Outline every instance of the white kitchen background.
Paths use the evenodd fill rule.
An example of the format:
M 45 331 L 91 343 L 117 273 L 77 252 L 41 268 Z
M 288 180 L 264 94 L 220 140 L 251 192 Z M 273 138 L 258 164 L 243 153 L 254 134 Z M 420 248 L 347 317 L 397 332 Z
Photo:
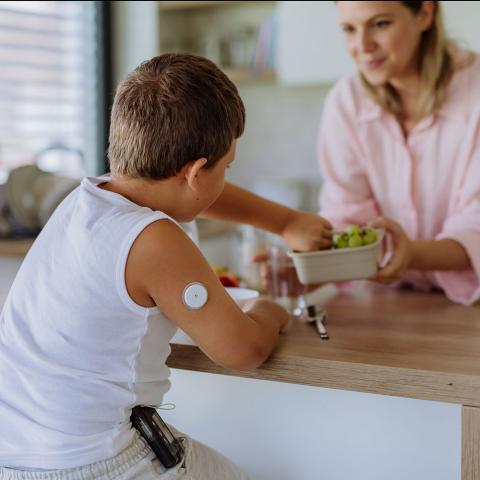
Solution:
M 285 384 L 174 370 L 172 374 L 172 388 L 165 400 L 176 405 L 175 410 L 165 410 L 163 415 L 166 420 L 222 452 L 239 463 L 257 480 L 343 480 L 349 478 L 364 480 L 460 480 L 460 407 L 454 405 Z M 336 28 L 334 2 L 288 2 L 276 2 L 278 38 L 276 59 L 277 81 L 267 79 L 238 83 L 247 111 L 247 128 L 238 145 L 237 159 L 231 171 L 231 180 L 287 203 L 311 210 L 317 209 L 316 196 L 322 178 L 316 163 L 315 150 L 316 135 L 324 98 L 333 81 L 352 69 L 341 44 L 341 36 Z M 158 2 L 126 2 L 113 2 L 115 79 L 119 80 L 141 61 L 158 54 L 160 33 Z M 478 28 L 480 2 L 443 1 L 450 34 L 480 52 L 480 34 Z M 5 297 L 20 260 L 0 257 L 0 305 Z
M 230 14 L 236 29 L 238 22 L 255 22 L 254 14 L 264 18 L 266 9 L 276 13 L 276 35 L 274 59 L 275 81 L 270 78 L 237 82 L 238 88 L 246 106 L 247 116 L 246 131 L 238 143 L 237 159 L 229 173 L 230 180 L 277 200 L 282 195 L 283 201 L 293 206 L 311 210 L 317 210 L 317 193 L 322 177 L 317 165 L 315 146 L 318 127 L 324 98 L 334 81 L 345 74 L 353 71 L 353 67 L 343 47 L 342 36 L 337 25 L 334 3 L 329 1 L 282 1 L 278 2 L 213 2 L 223 6 L 223 13 L 207 16 L 203 12 L 200 20 L 204 25 L 199 34 L 204 34 L 205 29 L 228 28 Z M 161 28 L 162 11 L 158 12 L 158 2 L 113 2 L 117 25 L 115 42 L 116 68 L 114 76 L 117 81 L 142 60 L 158 54 L 159 39 L 163 38 Z M 480 16 L 480 1 L 442 1 L 449 34 L 464 46 L 480 51 L 480 33 L 477 20 Z M 179 12 L 180 17 L 167 17 L 176 22 L 174 31 L 180 31 L 189 14 Z M 171 28 L 166 19 L 165 28 Z M 186 27 L 193 30 L 194 23 Z

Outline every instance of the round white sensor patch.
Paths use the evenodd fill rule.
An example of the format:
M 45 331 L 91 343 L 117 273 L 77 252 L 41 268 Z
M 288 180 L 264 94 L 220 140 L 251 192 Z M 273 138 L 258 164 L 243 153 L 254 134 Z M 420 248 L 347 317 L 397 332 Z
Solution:
M 199 309 L 203 307 L 206 303 L 208 299 L 208 293 L 206 287 L 202 283 L 198 282 L 192 282 L 185 287 L 182 297 L 183 301 L 187 308 L 192 309 Z

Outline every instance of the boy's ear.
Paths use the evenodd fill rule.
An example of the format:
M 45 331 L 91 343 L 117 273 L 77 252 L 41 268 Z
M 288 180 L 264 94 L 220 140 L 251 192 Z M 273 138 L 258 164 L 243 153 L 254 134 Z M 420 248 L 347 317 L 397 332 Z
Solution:
M 188 185 L 192 190 L 197 191 L 198 187 L 199 174 L 204 166 L 207 164 L 207 158 L 202 157 L 188 163 L 188 164 L 183 167 L 182 172 L 185 178 Z

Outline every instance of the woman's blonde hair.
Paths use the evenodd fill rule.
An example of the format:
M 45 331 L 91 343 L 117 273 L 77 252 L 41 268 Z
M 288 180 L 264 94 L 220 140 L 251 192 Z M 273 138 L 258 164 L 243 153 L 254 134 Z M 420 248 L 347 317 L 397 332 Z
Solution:
M 418 67 L 420 75 L 420 90 L 414 120 L 419 120 L 432 114 L 444 101 L 446 90 L 454 70 L 454 64 L 450 48 L 452 43 L 446 36 L 441 10 L 440 1 L 434 1 L 435 7 L 434 19 L 430 28 L 422 33 L 419 50 Z M 389 84 L 379 87 L 374 87 L 361 75 L 362 82 L 369 96 L 382 108 L 393 114 L 401 121 L 404 117 L 399 96 L 393 87 Z M 422 7 L 422 1 L 401 1 L 401 3 L 415 14 L 419 13 Z

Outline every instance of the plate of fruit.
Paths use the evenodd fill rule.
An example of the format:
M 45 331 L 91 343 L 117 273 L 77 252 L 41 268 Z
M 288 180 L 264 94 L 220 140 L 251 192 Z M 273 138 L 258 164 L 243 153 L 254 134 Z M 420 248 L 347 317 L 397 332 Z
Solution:
M 377 229 L 355 225 L 350 225 L 343 230 L 334 232 L 332 236 L 332 248 L 313 252 L 288 252 L 294 263 L 300 282 L 306 285 L 320 283 L 366 279 L 375 275 L 382 252 L 382 242 L 384 235 L 384 229 Z
M 259 297 L 259 291 L 247 288 L 241 288 L 239 276 L 229 271 L 227 267 L 219 266 L 214 266 L 212 269 L 219 279 L 221 283 L 225 288 L 227 292 L 238 305 L 242 307 L 250 300 Z
M 212 269 L 224 287 L 231 287 L 236 288 L 240 287 L 240 280 L 239 276 L 229 271 L 227 267 L 223 266 L 213 266 Z

